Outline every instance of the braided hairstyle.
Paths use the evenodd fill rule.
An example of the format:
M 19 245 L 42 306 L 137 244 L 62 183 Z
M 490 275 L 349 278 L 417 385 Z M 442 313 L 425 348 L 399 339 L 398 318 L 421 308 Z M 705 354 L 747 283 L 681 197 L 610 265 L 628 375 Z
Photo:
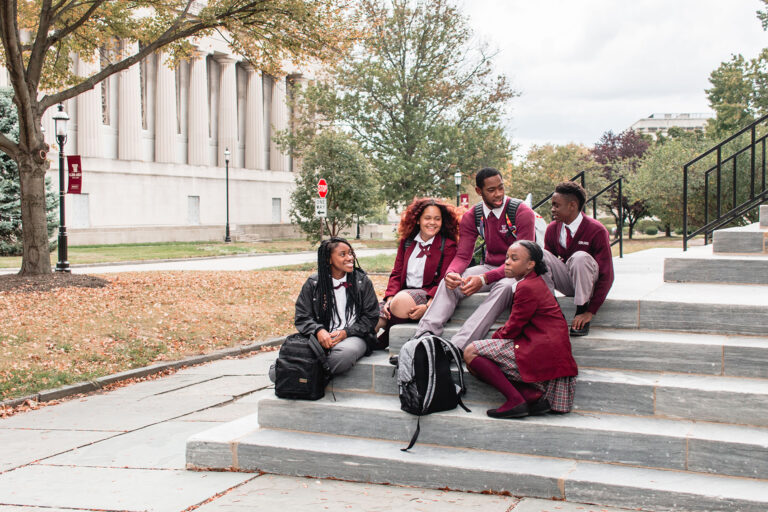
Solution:
M 350 243 L 346 239 L 339 237 L 332 237 L 321 242 L 318 248 L 318 283 L 315 292 L 320 304 L 320 321 L 328 331 L 335 320 L 340 321 L 338 316 L 332 279 L 332 269 L 330 261 L 332 252 L 341 244 L 345 244 L 352 250 Z M 356 274 L 358 270 L 362 272 L 356 257 L 354 257 L 354 271 L 346 276 L 349 286 L 346 290 L 347 294 L 347 301 L 345 314 L 348 324 L 353 316 L 353 312 L 362 312 L 362 298 L 358 292 Z
M 538 244 L 529 240 L 520 240 L 515 243 L 525 248 L 529 255 L 529 259 L 535 263 L 534 271 L 538 275 L 542 275 L 548 271 L 548 268 L 543 259 L 543 250 Z

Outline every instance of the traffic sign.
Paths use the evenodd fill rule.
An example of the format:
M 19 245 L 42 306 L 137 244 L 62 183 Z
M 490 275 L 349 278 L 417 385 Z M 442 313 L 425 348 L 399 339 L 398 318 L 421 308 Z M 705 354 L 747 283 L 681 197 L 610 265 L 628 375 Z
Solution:
M 321 198 L 315 198 L 315 209 L 317 217 L 323 218 L 327 217 L 327 201 L 325 197 Z
M 319 194 L 320 198 L 325 198 L 327 194 L 328 190 L 328 185 L 326 181 L 326 180 L 321 178 L 318 183 L 317 186 L 318 196 Z

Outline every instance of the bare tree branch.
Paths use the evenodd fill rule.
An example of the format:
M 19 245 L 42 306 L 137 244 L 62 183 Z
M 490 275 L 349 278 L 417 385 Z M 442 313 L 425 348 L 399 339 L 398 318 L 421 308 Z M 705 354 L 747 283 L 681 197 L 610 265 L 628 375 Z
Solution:
M 11 158 L 14 160 L 17 160 L 19 150 L 19 146 L 2 133 L 0 133 L 0 149 L 4 152 Z
M 45 53 L 49 45 L 46 44 L 47 36 L 49 31 L 51 16 L 51 0 L 43 0 L 40 12 L 36 37 L 31 49 L 31 54 L 28 62 L 27 71 L 27 75 L 29 83 L 38 84 L 40 79 L 41 73 L 45 60 Z
M 47 37 L 46 45 L 45 50 L 68 35 L 75 31 L 88 21 L 95 11 L 104 4 L 105 0 L 96 0 L 93 4 L 79 20 L 55 32 Z

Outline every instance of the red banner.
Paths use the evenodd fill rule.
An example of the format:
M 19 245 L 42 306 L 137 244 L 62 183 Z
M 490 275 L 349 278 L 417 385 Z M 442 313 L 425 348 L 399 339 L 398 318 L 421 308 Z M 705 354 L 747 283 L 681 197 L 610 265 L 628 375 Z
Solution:
M 460 205 L 465 208 L 469 208 L 469 198 L 468 194 L 460 194 Z
M 68 187 L 67 194 L 80 194 L 82 189 L 82 174 L 81 159 L 80 155 L 67 155 L 68 175 Z

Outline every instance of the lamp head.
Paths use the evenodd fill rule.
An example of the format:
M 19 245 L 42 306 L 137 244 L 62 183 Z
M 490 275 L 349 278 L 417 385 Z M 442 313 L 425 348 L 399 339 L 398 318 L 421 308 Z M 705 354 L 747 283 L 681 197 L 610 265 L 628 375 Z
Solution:
M 462 175 L 460 171 L 458 170 L 454 173 L 454 177 L 455 183 L 458 187 L 459 186 L 461 185 Z
M 224 151 L 225 161 L 228 162 L 229 162 L 231 153 L 227 146 Z
M 64 106 L 60 103 L 58 106 L 58 110 L 54 113 L 52 117 L 54 121 L 56 135 L 59 137 L 66 137 L 67 133 L 67 127 L 69 119 L 70 119 L 68 115 L 64 110 Z

